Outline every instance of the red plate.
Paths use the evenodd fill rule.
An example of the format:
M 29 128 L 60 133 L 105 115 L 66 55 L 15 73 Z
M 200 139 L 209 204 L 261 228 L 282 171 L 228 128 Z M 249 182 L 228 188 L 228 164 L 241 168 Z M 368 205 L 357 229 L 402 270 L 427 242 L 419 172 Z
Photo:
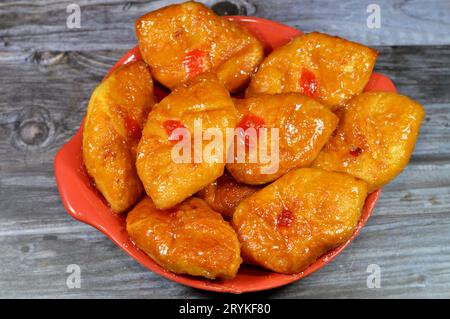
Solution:
M 351 238 L 339 247 L 325 254 L 301 273 L 290 275 L 281 274 L 243 265 L 235 279 L 226 281 L 212 281 L 196 277 L 177 275 L 165 270 L 132 244 L 125 229 L 125 216 L 112 213 L 97 190 L 92 186 L 83 165 L 82 156 L 82 123 L 77 133 L 57 153 L 54 164 L 56 180 L 63 204 L 71 216 L 100 230 L 122 249 L 145 267 L 169 279 L 182 284 L 200 289 L 220 292 L 239 293 L 264 290 L 282 286 L 300 279 L 316 271 L 328 263 L 341 253 L 359 233 L 371 214 L 380 194 L 380 190 L 371 193 L 367 198 L 361 218 L 355 231 Z M 264 43 L 268 51 L 286 43 L 301 32 L 288 26 L 260 18 L 234 16 L 227 18 L 244 26 Z M 383 75 L 374 73 L 364 91 L 396 91 L 395 87 L 390 79 Z M 122 57 L 107 74 L 108 75 L 119 66 L 137 59 L 141 59 L 138 48 L 135 47 Z M 166 93 L 160 90 L 156 93 L 161 97 Z

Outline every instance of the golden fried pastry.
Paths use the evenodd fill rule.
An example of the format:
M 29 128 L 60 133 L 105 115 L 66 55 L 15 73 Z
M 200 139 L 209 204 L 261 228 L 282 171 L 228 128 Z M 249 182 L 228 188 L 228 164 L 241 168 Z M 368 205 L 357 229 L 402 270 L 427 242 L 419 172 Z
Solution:
M 233 216 L 233 223 L 241 243 L 241 250 L 244 261 L 259 265 L 271 270 L 282 273 L 296 273 L 302 271 L 323 254 L 345 242 L 353 233 L 358 223 L 367 193 L 367 186 L 365 182 L 345 173 L 330 172 L 319 169 L 306 168 L 293 170 L 265 188 L 249 197 L 240 203 Z
M 219 17 L 202 4 L 194 2 L 186 2 L 181 4 L 171 5 L 149 13 L 137 20 L 135 26 L 139 47 L 143 58 L 150 67 L 153 77 L 168 88 L 172 89 L 190 78 L 207 71 L 213 71 L 229 91 L 235 91 L 246 85 L 255 69 L 261 62 L 264 57 L 263 45 L 245 29 L 232 22 Z
M 240 254 L 240 245 L 233 229 L 222 217 L 219 213 L 213 211 L 203 200 L 196 198 L 191 198 L 168 210 L 159 210 L 155 207 L 150 198 L 146 197 L 127 215 L 126 227 L 130 237 L 135 243 L 140 248 L 162 267 L 178 274 L 186 274 L 205 277 L 211 279 L 231 279 L 235 276 L 242 261 Z
M 205 200 L 206 203 L 214 210 L 222 214 L 225 218 L 230 219 L 240 202 L 262 188 L 258 186 L 244 184 L 236 182 L 232 176 L 225 170 L 225 173 L 215 181 L 207 186 L 199 192 L 198 191 L 197 196 Z
M 172 156 L 173 147 L 185 142 L 194 147 L 194 127 L 196 122 L 201 121 L 203 131 L 209 128 L 216 128 L 223 136 L 223 146 L 227 148 L 225 128 L 235 128 L 237 112 L 227 91 L 214 74 L 205 74 L 194 78 L 191 82 L 181 85 L 154 107 L 148 117 L 138 149 L 138 154 L 136 163 L 138 173 L 147 193 L 151 197 L 157 208 L 162 209 L 174 206 L 214 181 L 223 174 L 225 163 L 225 152 L 207 159 L 202 152 L 196 159 L 194 155 L 197 151 L 192 151 L 185 161 L 180 160 L 176 161 Z M 190 138 L 182 139 L 174 135 L 176 128 L 185 128 L 190 134 Z M 203 150 L 209 141 L 199 140 Z M 175 154 L 187 155 L 185 153 L 176 151 Z
M 109 204 L 112 211 L 120 213 L 132 206 L 141 196 L 143 192 L 143 187 L 137 176 L 135 165 L 136 149 L 144 122 L 155 101 L 153 93 L 153 84 L 149 69 L 143 61 L 129 63 L 116 70 L 96 88 L 90 99 L 83 131 L 83 159 L 88 173 L 93 179 L 97 188 L 103 195 Z
M 298 92 L 317 99 L 325 105 L 332 107 L 339 105 L 354 96 L 362 92 L 369 79 L 377 57 L 376 51 L 362 45 L 336 37 L 315 32 L 299 36 L 287 44 L 273 51 L 265 60 L 251 81 L 246 93 L 247 98 L 261 93 L 272 94 L 290 92 Z
M 407 97 L 395 93 L 379 92 L 366 92 L 349 101 L 347 105 L 339 109 L 337 113 L 340 118 L 340 123 L 333 136 L 323 149 L 313 164 L 313 166 L 329 170 L 346 172 L 364 180 L 369 183 L 369 191 L 373 191 L 385 185 L 401 172 L 408 163 L 418 135 L 421 122 L 424 116 L 424 111 L 421 105 Z
M 235 101 L 235 105 L 240 113 L 240 120 L 237 127 L 245 130 L 251 127 L 259 131 L 262 128 L 267 128 L 267 140 L 261 134 L 256 144 L 255 150 L 261 155 L 261 147 L 268 155 L 266 159 L 259 156 L 256 161 L 251 156 L 250 148 L 247 148 L 245 162 L 239 162 L 237 149 L 235 152 L 235 160 L 227 165 L 227 169 L 238 182 L 250 184 L 262 184 L 270 182 L 281 176 L 289 170 L 296 167 L 308 167 L 316 157 L 331 135 L 338 123 L 338 118 L 329 109 L 313 99 L 297 93 L 286 93 L 274 95 L 264 95 Z M 272 128 L 277 128 L 279 136 L 272 141 Z M 238 137 L 248 139 L 248 135 L 242 135 Z M 260 143 L 267 141 L 267 147 Z M 246 140 L 242 142 L 250 143 Z M 278 145 L 273 146 L 273 142 Z M 278 150 L 278 155 L 274 153 Z M 278 166 L 276 163 L 278 157 Z

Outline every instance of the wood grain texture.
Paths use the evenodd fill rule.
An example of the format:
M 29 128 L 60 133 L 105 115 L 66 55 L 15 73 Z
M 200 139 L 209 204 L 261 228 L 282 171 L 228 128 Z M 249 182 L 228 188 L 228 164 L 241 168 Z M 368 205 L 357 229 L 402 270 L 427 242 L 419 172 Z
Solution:
M 77 130 L 83 116 L 91 92 L 114 62 L 136 43 L 130 22 L 144 12 L 169 3 L 165 1 L 134 2 L 114 1 L 80 1 L 82 9 L 82 29 L 69 31 L 65 26 L 67 1 L 47 1 L 2 1 L 0 7 L 0 297 L 58 297 L 117 298 L 121 297 L 164 298 L 204 298 L 218 295 L 184 287 L 162 278 L 139 265 L 97 230 L 73 220 L 65 211 L 56 188 L 53 172 L 53 159 L 56 152 Z M 450 54 L 450 46 L 397 46 L 376 46 L 380 54 L 376 69 L 390 76 L 400 91 L 423 103 L 427 113 L 411 163 L 400 176 L 384 189 L 374 214 L 358 238 L 335 260 L 319 271 L 301 281 L 282 288 L 242 297 L 298 298 L 303 297 L 336 298 L 450 297 Z M 343 2 L 338 6 L 333 2 L 230 1 L 238 5 L 218 8 L 230 12 L 238 11 L 286 22 L 306 30 L 320 30 L 345 21 L 350 27 L 340 35 L 347 36 L 363 24 L 353 10 L 362 6 L 353 1 Z M 449 44 L 448 33 L 447 1 L 436 2 L 441 14 L 432 14 L 430 6 L 413 1 L 394 1 L 389 10 L 404 15 L 411 34 L 421 34 L 427 41 L 414 42 Z M 69 289 L 66 285 L 68 264 L 78 264 L 81 268 L 81 289 Z M 369 264 L 378 264 L 381 268 L 381 289 L 368 289 L 366 268 Z M 400 38 L 379 36 L 392 42 L 375 42 L 365 30 L 360 35 L 363 42 L 404 44 Z M 423 35 L 434 31 L 434 26 L 440 33 L 439 39 Z M 333 23 L 324 23 L 334 17 Z

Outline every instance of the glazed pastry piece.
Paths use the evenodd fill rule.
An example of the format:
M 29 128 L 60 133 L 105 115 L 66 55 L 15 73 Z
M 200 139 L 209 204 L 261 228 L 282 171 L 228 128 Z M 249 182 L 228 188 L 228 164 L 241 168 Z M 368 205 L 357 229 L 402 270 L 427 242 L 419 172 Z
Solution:
M 186 2 L 181 4 L 171 5 L 149 13 L 137 20 L 135 26 L 139 46 L 142 56 L 149 66 L 155 79 L 171 89 L 191 78 L 206 71 L 214 72 L 229 91 L 235 91 L 248 84 L 251 75 L 264 58 L 263 45 L 245 29 L 232 22 L 219 17 L 202 4 L 194 2 Z
M 316 157 L 331 135 L 338 123 L 338 118 L 329 109 L 313 99 L 297 93 L 288 93 L 273 95 L 263 95 L 241 100 L 235 99 L 235 105 L 240 114 L 240 120 L 237 127 L 245 130 L 251 127 L 258 131 L 262 128 L 267 128 L 267 140 L 261 134 L 255 144 L 247 135 L 238 135 L 238 139 L 241 139 L 241 144 L 248 144 L 245 161 L 239 161 L 237 147 L 239 140 L 235 144 L 235 160 L 227 165 L 227 169 L 238 182 L 250 184 L 264 184 L 272 181 L 283 175 L 290 169 L 309 166 Z M 258 156 L 257 160 L 251 156 L 251 145 L 255 145 Z M 278 129 L 278 136 L 272 143 L 273 128 Z M 265 159 L 259 154 L 269 154 Z M 266 146 L 260 143 L 267 141 Z M 278 148 L 278 157 L 276 154 Z
M 298 92 L 317 99 L 322 103 L 330 107 L 340 105 L 352 97 L 362 92 L 369 79 L 377 57 L 377 52 L 365 46 L 336 37 L 314 32 L 299 36 L 287 44 L 273 51 L 265 60 L 252 80 L 246 93 L 248 97 L 263 93 L 272 94 L 290 92 Z
M 144 62 L 138 61 L 127 64 L 116 70 L 95 89 L 89 101 L 83 132 L 83 159 L 88 173 L 93 179 L 98 190 L 102 193 L 113 212 L 119 213 L 123 212 L 133 205 L 142 196 L 143 188 L 135 169 L 136 148 L 140 138 L 145 119 L 155 102 L 153 92 L 153 84 L 149 69 Z
M 214 181 L 223 174 L 225 163 L 225 151 L 228 146 L 226 142 L 226 128 L 234 128 L 236 124 L 236 110 L 228 92 L 214 74 L 206 74 L 196 77 L 192 82 L 181 85 L 154 107 L 147 120 L 139 146 L 136 164 L 138 173 L 148 195 L 152 198 L 157 208 L 164 209 L 174 206 Z M 190 142 L 190 147 L 194 148 L 194 127 L 195 121 L 200 121 L 204 132 L 207 128 L 216 128 L 223 137 L 223 154 L 215 153 L 210 157 L 206 157 L 206 148 L 210 141 L 203 140 L 199 141 L 202 148 L 197 159 L 194 157 L 195 149 L 185 159 L 177 159 L 172 157 L 173 148 L 178 146 L 185 142 Z M 184 138 L 174 136 L 177 128 L 182 128 L 190 132 L 190 137 Z M 175 154 L 185 155 L 189 153 L 181 151 L 174 151 Z
M 313 164 L 313 166 L 329 170 L 346 172 L 364 180 L 369 183 L 369 191 L 373 191 L 388 183 L 403 170 L 409 160 L 418 136 L 420 125 L 425 113 L 422 106 L 409 98 L 395 93 L 379 92 L 368 92 L 360 95 L 351 100 L 346 106 L 339 109 L 337 113 L 341 119 L 338 128 Z
M 199 192 L 198 191 L 197 196 L 205 200 L 208 205 L 214 210 L 222 214 L 226 219 L 231 219 L 234 212 L 239 203 L 243 200 L 259 190 L 262 187 L 238 183 L 226 170 L 225 173 L 215 181 L 207 186 Z
M 365 182 L 343 173 L 330 172 L 319 169 L 304 168 L 291 171 L 273 183 L 241 202 L 233 216 L 233 223 L 241 243 L 241 251 L 244 261 L 278 272 L 291 274 L 301 272 L 323 254 L 345 242 L 353 233 L 358 223 L 367 193 L 367 186 Z
M 211 210 L 203 200 L 196 198 L 191 198 L 168 210 L 159 210 L 155 207 L 150 198 L 146 197 L 127 215 L 126 225 L 128 234 L 135 244 L 160 265 L 166 269 L 179 274 L 186 274 L 205 277 L 209 279 L 231 279 L 235 276 L 242 261 L 240 255 L 240 246 L 236 234 L 231 226 L 225 222 L 220 214 Z

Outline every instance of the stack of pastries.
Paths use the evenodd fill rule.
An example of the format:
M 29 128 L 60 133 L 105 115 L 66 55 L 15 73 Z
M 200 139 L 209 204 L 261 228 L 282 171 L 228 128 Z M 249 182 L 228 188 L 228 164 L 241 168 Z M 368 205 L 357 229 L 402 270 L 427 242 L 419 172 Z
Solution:
M 114 213 L 128 213 L 126 227 L 132 241 L 162 267 L 176 273 L 216 279 L 231 279 L 235 277 L 242 262 L 289 274 L 301 272 L 326 252 L 344 243 L 353 233 L 359 220 L 367 195 L 388 183 L 408 164 L 425 113 L 421 105 L 407 97 L 395 93 L 363 91 L 369 80 L 378 54 L 369 47 L 318 32 L 301 35 L 266 56 L 261 42 L 244 28 L 215 14 L 202 4 L 188 2 L 170 6 L 148 13 L 136 21 L 135 28 L 142 60 L 125 64 L 116 70 L 95 89 L 89 102 L 83 134 L 83 158 L 88 173 Z M 174 162 L 171 153 L 181 138 L 174 133 L 178 127 L 192 131 L 200 118 L 203 130 L 213 128 L 225 134 L 227 128 L 278 128 L 278 169 L 272 172 L 263 172 L 261 163 L 246 156 L 240 161 L 229 161 L 221 153 L 216 161 Z M 172 91 L 160 101 L 156 100 L 153 90 L 154 81 Z M 237 146 L 224 139 L 226 149 Z

